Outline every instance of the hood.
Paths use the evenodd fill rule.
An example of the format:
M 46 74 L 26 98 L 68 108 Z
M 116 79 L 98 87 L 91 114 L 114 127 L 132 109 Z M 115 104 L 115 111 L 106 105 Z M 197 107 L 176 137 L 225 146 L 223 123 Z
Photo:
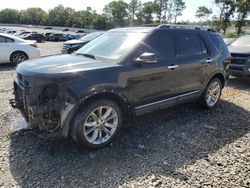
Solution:
M 245 54 L 249 54 L 250 57 L 250 46 L 228 46 L 228 48 L 231 54 L 232 53 Z
M 68 45 L 71 44 L 80 44 L 85 43 L 88 41 L 84 41 L 73 39 L 75 40 L 70 40 L 63 43 Z
M 35 76 L 44 75 L 44 74 L 49 77 L 53 77 L 59 74 L 77 74 L 80 72 L 90 70 L 105 68 L 110 67 L 118 66 L 119 65 L 109 62 L 104 62 L 100 60 L 96 60 L 80 55 L 59 55 L 55 56 L 51 56 L 27 61 L 20 63 L 17 67 L 17 72 L 23 75 Z

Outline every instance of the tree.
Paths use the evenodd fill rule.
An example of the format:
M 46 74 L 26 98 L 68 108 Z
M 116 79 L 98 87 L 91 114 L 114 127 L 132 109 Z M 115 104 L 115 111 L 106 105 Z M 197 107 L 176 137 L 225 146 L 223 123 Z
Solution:
M 162 19 L 162 15 L 164 10 L 165 10 L 165 1 L 167 0 L 156 0 L 154 1 L 156 5 L 155 4 L 156 11 L 155 9 L 157 17 L 158 18 L 158 22 L 161 23 Z
M 168 18 L 169 20 L 171 16 L 172 18 L 172 11 L 173 3 L 176 1 L 174 0 L 157 0 L 153 1 L 158 5 L 156 12 L 158 20 L 161 24 L 161 22 L 166 22 L 167 20 Z
M 250 1 L 248 0 L 236 0 L 236 4 L 237 20 L 236 24 L 237 32 L 238 36 L 242 31 L 242 26 L 246 25 L 245 24 L 245 20 L 248 15 L 250 11 Z
M 130 14 L 131 22 L 132 25 L 135 25 L 135 18 L 136 18 L 138 14 L 141 9 L 141 2 L 138 0 L 131 0 L 130 5 L 129 3 L 129 7 L 128 9 Z
M 94 19 L 92 24 L 94 29 L 100 30 L 104 30 L 111 29 L 113 26 L 109 19 L 108 18 L 105 14 L 99 15 L 101 14 L 96 14 L 94 17 Z
M 0 11 L 0 22 L 3 23 L 19 23 L 19 12 L 17 10 L 13 9 L 12 9 L 6 8 L 8 9 L 4 9 Z
M 204 6 L 200 6 L 196 12 L 195 16 L 201 20 L 204 20 L 205 19 L 208 23 L 209 19 L 209 18 L 212 13 L 212 9 L 208 9 L 208 8 Z
M 185 2 L 182 0 L 174 0 L 173 5 L 173 9 L 174 23 L 178 22 L 177 21 L 177 17 L 182 15 L 183 10 L 186 8 Z
M 20 21 L 21 23 L 30 24 L 42 25 L 47 24 L 48 19 L 48 15 L 46 11 L 45 11 L 40 8 L 28 8 L 28 9 L 21 11 L 20 12 Z
M 138 15 L 139 19 L 143 21 L 142 22 L 145 24 L 148 24 L 153 23 L 153 16 L 158 9 L 158 5 L 153 2 L 147 2 L 143 4 L 143 8 L 142 9 Z
M 215 2 L 220 11 L 219 18 L 219 23 L 218 32 L 220 32 L 221 28 L 223 31 L 224 36 L 225 34 L 227 29 L 230 24 L 230 17 L 233 16 L 233 15 L 235 11 L 235 0 L 215 0 Z
M 72 22 L 68 19 L 73 17 L 71 16 L 75 14 L 75 10 L 71 8 L 67 7 L 62 6 L 64 5 L 60 5 L 50 10 L 49 9 L 48 21 L 49 19 L 48 23 L 51 25 L 60 26 L 69 26 L 73 25 L 71 24 Z
M 114 24 L 114 26 L 125 26 L 126 22 L 126 18 L 127 19 L 129 14 L 128 13 L 128 9 L 129 5 L 123 1 L 121 0 L 117 0 L 119 1 L 113 1 L 109 3 L 109 4 L 105 6 L 103 10 L 105 14 L 106 14 L 108 18 L 112 20 Z

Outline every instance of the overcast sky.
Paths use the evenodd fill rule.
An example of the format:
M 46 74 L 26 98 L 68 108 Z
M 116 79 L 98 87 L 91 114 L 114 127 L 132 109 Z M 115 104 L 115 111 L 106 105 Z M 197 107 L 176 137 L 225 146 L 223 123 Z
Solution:
M 0 0 L 0 9 L 9 8 L 19 9 L 17 10 L 25 9 L 31 7 L 39 7 L 45 10 L 48 10 L 60 4 L 64 5 L 65 6 L 73 8 L 77 10 L 82 10 L 89 6 L 96 10 L 99 13 L 101 13 L 104 6 L 113 0 Z M 186 8 L 187 7 L 183 13 L 183 15 L 178 18 L 179 21 L 183 20 L 185 21 L 187 20 L 194 21 L 196 20 L 195 16 L 194 16 L 198 6 L 207 6 L 208 8 L 212 8 L 215 12 L 216 13 L 214 2 L 214 0 L 184 0 L 186 4 Z M 148 1 L 150 0 L 142 0 L 143 3 Z M 130 0 L 129 0 L 125 0 L 123 1 L 130 2 Z

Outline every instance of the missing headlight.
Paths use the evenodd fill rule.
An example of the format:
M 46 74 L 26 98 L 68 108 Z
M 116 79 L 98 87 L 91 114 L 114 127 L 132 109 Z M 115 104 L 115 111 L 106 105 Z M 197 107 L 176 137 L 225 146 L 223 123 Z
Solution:
M 58 92 L 58 85 L 56 84 L 52 84 L 45 86 L 43 90 L 42 91 L 41 96 L 40 94 L 40 99 L 43 101 L 51 100 L 55 100 L 57 96 Z

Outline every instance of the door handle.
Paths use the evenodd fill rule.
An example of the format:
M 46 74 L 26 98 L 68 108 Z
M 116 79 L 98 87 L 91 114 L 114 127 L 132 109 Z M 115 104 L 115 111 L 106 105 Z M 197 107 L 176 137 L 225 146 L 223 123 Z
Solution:
M 172 65 L 168 66 L 168 69 L 175 69 L 179 67 L 178 65 Z
M 208 59 L 207 58 L 206 63 L 210 63 L 214 60 L 212 59 Z

